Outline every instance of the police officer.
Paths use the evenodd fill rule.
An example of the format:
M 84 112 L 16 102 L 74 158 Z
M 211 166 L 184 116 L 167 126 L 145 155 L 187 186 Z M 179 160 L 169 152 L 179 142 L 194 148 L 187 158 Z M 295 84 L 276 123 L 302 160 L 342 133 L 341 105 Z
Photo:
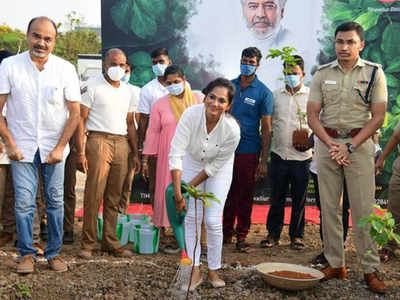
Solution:
M 342 210 L 341 196 L 345 177 L 352 214 L 353 224 L 358 224 L 360 218 L 367 216 L 373 211 L 375 187 L 374 168 L 374 144 L 371 137 L 383 123 L 386 111 L 387 95 L 386 81 L 381 66 L 362 59 L 358 56 L 364 47 L 364 29 L 356 22 L 347 22 L 336 28 L 335 35 L 335 48 L 337 59 L 331 63 L 320 67 L 312 81 L 307 109 L 308 121 L 310 127 L 320 140 L 317 144 L 319 179 L 319 191 L 321 198 L 322 213 L 323 217 L 324 253 L 329 264 L 328 268 L 323 269 L 326 279 L 337 278 L 346 279 L 345 259 L 343 243 Z M 376 270 L 380 263 L 375 244 L 369 236 L 369 228 L 355 225 L 353 229 L 355 243 L 364 273 L 364 278 L 372 292 L 382 293 L 386 292 L 387 288 L 384 282 L 379 279 Z

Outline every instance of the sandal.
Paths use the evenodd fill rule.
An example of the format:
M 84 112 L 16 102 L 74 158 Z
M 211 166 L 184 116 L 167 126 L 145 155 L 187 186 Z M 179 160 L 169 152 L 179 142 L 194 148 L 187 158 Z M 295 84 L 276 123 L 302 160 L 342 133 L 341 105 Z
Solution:
M 302 242 L 301 238 L 293 238 L 292 240 L 291 238 L 291 243 L 290 245 L 291 249 L 296 250 L 303 250 L 305 247 L 304 243 Z
M 275 238 L 270 235 L 268 235 L 266 239 L 262 240 L 261 240 L 260 244 L 260 248 L 272 248 L 274 246 L 278 246 L 279 244 L 279 238 Z

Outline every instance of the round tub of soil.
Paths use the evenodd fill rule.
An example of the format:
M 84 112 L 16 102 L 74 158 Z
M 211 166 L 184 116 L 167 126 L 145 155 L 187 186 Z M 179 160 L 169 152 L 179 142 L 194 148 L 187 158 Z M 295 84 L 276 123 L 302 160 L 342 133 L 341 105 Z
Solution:
M 266 283 L 277 288 L 291 291 L 307 289 L 312 287 L 318 283 L 324 276 L 323 273 L 315 269 L 299 265 L 282 263 L 262 263 L 257 265 L 256 266 L 256 270 L 262 277 Z

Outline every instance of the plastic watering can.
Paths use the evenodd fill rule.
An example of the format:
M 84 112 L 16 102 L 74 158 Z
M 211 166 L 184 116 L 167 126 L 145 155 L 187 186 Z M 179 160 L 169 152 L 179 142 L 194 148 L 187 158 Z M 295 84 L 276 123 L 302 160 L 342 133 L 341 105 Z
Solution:
M 172 228 L 180 249 L 183 251 L 185 251 L 184 224 L 184 219 L 187 212 L 183 211 L 178 215 L 176 211 L 176 206 L 175 202 L 174 195 L 173 183 L 168 185 L 165 193 L 167 212 L 168 217 L 170 224 Z M 186 206 L 187 208 L 189 197 L 189 193 L 181 187 L 182 196 L 186 202 Z M 181 181 L 181 186 L 187 184 L 183 181 Z

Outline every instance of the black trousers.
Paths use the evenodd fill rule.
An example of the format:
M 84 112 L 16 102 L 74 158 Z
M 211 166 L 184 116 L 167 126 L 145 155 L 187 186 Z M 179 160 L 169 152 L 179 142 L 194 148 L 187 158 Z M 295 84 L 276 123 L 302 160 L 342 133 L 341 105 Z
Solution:
M 349 222 L 349 212 L 350 206 L 348 198 L 346 183 L 346 181 L 344 185 L 343 197 L 342 208 L 343 210 L 342 214 L 343 232 L 343 238 L 345 242 L 347 237 L 348 232 Z M 320 201 L 319 190 L 318 181 L 318 177 L 316 173 L 310 172 L 310 174 L 313 180 L 315 189 L 315 197 L 317 206 L 320 211 L 320 237 L 323 242 L 322 223 L 321 206 Z
M 270 197 L 271 206 L 267 218 L 266 227 L 270 235 L 276 239 L 279 239 L 281 234 L 284 223 L 284 211 L 287 193 L 288 193 L 290 184 L 290 193 L 292 201 L 292 207 L 289 231 L 290 238 L 302 238 L 304 233 L 305 215 L 305 202 L 306 194 L 309 178 L 309 171 L 310 159 L 304 161 L 288 160 L 284 160 L 278 155 L 272 152 L 271 155 L 270 176 L 271 184 L 271 199 Z

